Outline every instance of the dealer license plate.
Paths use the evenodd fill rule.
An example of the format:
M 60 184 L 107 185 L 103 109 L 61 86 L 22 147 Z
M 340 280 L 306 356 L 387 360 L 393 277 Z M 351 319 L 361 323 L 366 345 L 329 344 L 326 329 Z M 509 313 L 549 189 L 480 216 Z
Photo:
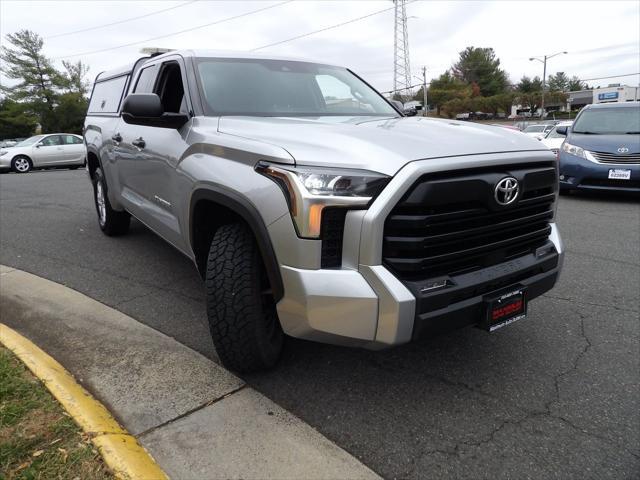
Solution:
M 485 305 L 486 315 L 484 321 L 481 325 L 487 331 L 492 332 L 516 321 L 524 319 L 527 313 L 526 292 L 525 287 L 515 287 L 512 289 L 503 291 L 503 293 L 485 298 Z
M 608 178 L 611 179 L 626 180 L 630 180 L 631 176 L 631 170 L 629 169 L 610 169 L 608 173 Z

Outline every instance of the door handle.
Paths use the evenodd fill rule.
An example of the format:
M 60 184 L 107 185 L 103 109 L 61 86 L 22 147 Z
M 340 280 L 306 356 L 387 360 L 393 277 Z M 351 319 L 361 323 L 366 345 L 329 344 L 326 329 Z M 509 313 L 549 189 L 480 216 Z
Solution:
M 118 132 L 111 137 L 113 141 L 117 144 L 119 144 L 122 140 L 122 138 L 120 134 Z
M 141 150 L 145 147 L 146 143 L 142 137 L 139 137 L 139 138 L 133 141 L 132 140 L 132 145 L 136 147 Z

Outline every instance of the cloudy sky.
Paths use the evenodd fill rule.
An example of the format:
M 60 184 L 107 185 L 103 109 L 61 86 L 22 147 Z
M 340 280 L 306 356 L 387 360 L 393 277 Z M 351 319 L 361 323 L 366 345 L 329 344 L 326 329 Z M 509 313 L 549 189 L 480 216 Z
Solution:
M 32 1 L 0 0 L 0 34 L 5 45 L 5 34 L 28 28 L 44 37 L 46 54 L 60 63 L 61 59 L 81 60 L 89 65 L 91 78 L 101 71 L 134 61 L 141 47 L 196 48 L 247 50 L 257 49 L 261 52 L 302 57 L 351 67 L 382 91 L 393 88 L 393 3 L 389 0 L 349 0 L 175 1 L 140 0 L 118 1 Z M 548 73 L 559 71 L 588 80 L 591 85 L 605 86 L 611 83 L 639 85 L 640 76 L 640 2 L 508 1 L 489 2 L 475 1 L 417 1 L 407 5 L 412 74 L 419 75 L 423 64 L 427 67 L 428 78 L 436 77 L 450 66 L 466 46 L 493 47 L 514 84 L 523 75 L 542 75 L 542 65 L 528 57 L 566 51 L 570 52 L 548 61 Z M 597 80 L 590 79 L 634 73 L 630 76 Z M 292 38 L 322 29 L 326 30 L 296 39 Z M 326 28 L 349 22 L 335 28 Z

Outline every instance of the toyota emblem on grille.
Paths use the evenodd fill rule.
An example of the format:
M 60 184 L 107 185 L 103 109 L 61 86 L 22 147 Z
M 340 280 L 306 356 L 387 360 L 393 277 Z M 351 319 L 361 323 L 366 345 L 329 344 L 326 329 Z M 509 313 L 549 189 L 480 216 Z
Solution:
M 505 177 L 497 183 L 494 192 L 494 196 L 497 203 L 501 205 L 508 205 L 515 201 L 518 195 L 519 189 L 519 185 L 517 179 L 510 177 Z
M 625 154 L 623 153 L 628 153 L 629 151 L 629 149 L 625 147 L 621 147 L 617 149 L 618 153 Z

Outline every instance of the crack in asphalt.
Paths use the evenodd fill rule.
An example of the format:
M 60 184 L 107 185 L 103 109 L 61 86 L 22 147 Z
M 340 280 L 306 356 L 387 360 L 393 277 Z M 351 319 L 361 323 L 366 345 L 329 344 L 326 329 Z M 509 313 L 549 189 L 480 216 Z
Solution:
M 594 302 L 588 302 L 573 298 L 563 297 L 556 296 L 546 293 L 541 295 L 544 297 L 562 301 L 566 301 L 581 305 L 595 306 L 607 308 L 611 308 L 618 311 L 623 311 L 633 313 L 640 313 L 640 310 L 631 309 L 611 304 L 598 303 Z
M 561 392 L 560 382 L 562 378 L 576 371 L 581 361 L 593 345 L 586 333 L 584 320 L 590 315 L 580 314 L 580 334 L 584 342 L 583 349 L 574 357 L 570 367 L 556 374 L 553 378 L 554 392 L 552 396 L 544 405 L 544 410 L 528 410 L 512 403 L 511 405 L 525 414 L 520 419 L 507 419 L 502 421 L 483 438 L 475 442 L 467 441 L 456 442 L 453 448 L 447 449 L 440 448 L 425 450 L 413 464 L 411 468 L 398 478 L 409 478 L 413 476 L 421 460 L 435 454 L 439 454 L 458 458 L 463 447 L 476 448 L 493 442 L 497 434 L 509 425 L 519 428 L 525 422 L 533 419 L 547 417 L 561 421 L 570 428 L 586 436 L 597 439 L 607 444 L 620 449 L 637 459 L 640 459 L 640 455 L 608 438 L 589 431 L 577 425 L 565 417 L 552 411 L 552 405 L 560 402 Z M 453 381 L 443 376 L 429 375 L 429 377 L 438 380 L 447 385 L 461 387 L 471 392 L 504 402 L 504 399 L 500 399 L 475 388 L 463 382 Z

